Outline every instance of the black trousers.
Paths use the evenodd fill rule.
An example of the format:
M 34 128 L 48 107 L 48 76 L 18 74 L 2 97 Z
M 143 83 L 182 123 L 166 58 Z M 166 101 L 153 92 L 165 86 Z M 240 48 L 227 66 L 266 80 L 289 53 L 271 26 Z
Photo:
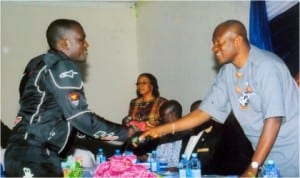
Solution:
M 61 167 L 61 163 L 60 159 L 56 153 L 52 152 L 45 148 L 35 146 L 27 145 L 9 144 L 5 152 L 4 158 L 5 174 L 6 177 L 21 177 L 25 176 L 42 177 L 63 177 L 63 172 Z

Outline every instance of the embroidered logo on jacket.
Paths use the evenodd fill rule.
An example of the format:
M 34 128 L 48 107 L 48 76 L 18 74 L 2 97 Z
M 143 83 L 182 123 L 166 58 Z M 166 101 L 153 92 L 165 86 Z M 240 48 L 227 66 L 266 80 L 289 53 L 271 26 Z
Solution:
M 71 78 L 75 77 L 73 76 L 78 74 L 78 72 L 74 72 L 73 70 L 68 70 L 70 71 L 63 72 L 58 76 L 61 78 L 67 78 L 67 77 Z

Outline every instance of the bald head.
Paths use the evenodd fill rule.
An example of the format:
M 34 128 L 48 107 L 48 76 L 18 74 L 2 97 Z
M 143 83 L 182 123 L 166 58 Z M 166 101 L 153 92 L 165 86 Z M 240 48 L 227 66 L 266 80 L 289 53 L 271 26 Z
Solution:
M 212 51 L 214 52 L 217 60 L 219 64 L 224 64 L 231 63 L 235 65 L 235 66 L 239 68 L 243 66 L 246 63 L 249 53 L 251 47 L 247 37 L 247 32 L 244 25 L 239 21 L 235 20 L 228 20 L 224 22 L 223 22 L 216 27 L 213 33 L 212 41 L 213 43 Z
M 218 32 L 219 34 L 221 30 L 222 34 L 223 33 L 229 32 L 233 34 L 239 35 L 247 44 L 249 44 L 247 36 L 247 32 L 245 27 L 240 21 L 236 20 L 227 20 L 218 25 L 215 29 L 213 33 L 213 42 L 216 36 Z

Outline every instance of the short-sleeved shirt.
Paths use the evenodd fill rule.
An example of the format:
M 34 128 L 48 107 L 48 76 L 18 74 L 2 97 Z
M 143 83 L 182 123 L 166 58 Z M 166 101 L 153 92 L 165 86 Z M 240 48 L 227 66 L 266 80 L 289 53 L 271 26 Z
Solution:
M 158 145 L 157 150 L 157 157 L 158 155 L 159 159 L 163 159 L 167 161 L 168 165 L 168 167 L 177 167 L 179 163 L 180 152 L 181 148 L 182 140 L 176 140 L 176 141 L 165 143 Z
M 298 131 L 299 127 L 299 97 L 298 88 L 288 69 L 283 61 L 279 57 L 272 53 L 259 49 L 252 45 L 247 62 L 242 68 L 238 69 L 231 63 L 224 65 L 220 70 L 208 94 L 201 104 L 200 108 L 211 115 L 219 122 L 223 123 L 232 109 L 233 112 L 251 143 L 254 149 L 256 148 L 263 128 L 264 120 L 271 117 L 282 117 L 283 121 L 277 138 L 273 147 L 267 159 L 273 159 L 278 166 L 283 176 L 299 176 L 299 149 L 298 145 L 299 139 Z

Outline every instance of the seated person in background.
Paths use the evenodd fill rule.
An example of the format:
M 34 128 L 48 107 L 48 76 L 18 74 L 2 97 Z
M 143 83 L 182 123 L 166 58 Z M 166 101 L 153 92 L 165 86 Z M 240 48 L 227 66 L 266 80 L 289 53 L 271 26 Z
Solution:
M 157 155 L 159 159 L 165 159 L 168 164 L 168 170 L 171 171 L 178 171 L 177 167 L 179 163 L 179 157 L 181 148 L 182 140 L 180 139 L 176 139 L 176 134 L 180 134 L 180 132 L 176 133 L 167 135 L 161 138 L 157 147 Z M 174 121 L 182 117 L 182 107 L 178 101 L 174 100 L 169 100 L 164 103 L 161 107 L 159 111 L 161 117 L 161 121 L 162 123 L 166 123 Z
M 11 129 L 5 124 L 1 121 L 1 148 L 4 149 L 7 147 L 9 135 L 10 135 Z
M 298 72 L 295 76 L 294 78 L 298 86 L 300 87 L 300 73 Z
M 211 120 L 204 124 L 193 129 L 190 139 L 184 139 L 183 141 L 181 153 L 185 153 L 189 155 L 193 152 L 197 152 L 202 165 L 202 174 L 208 174 L 231 175 L 238 175 L 242 173 L 245 168 L 250 164 L 253 151 L 251 144 L 245 135 L 239 124 L 236 120 L 232 113 L 231 113 L 224 124 L 220 124 L 213 120 Z M 190 111 L 192 111 L 200 106 L 201 100 L 196 100 L 191 106 Z
M 162 104 L 166 101 L 166 99 L 160 96 L 157 80 L 152 74 L 148 73 L 143 73 L 139 75 L 136 85 L 137 87 L 136 94 L 137 92 L 137 98 L 131 100 L 130 102 L 128 115 L 123 119 L 123 123 L 127 126 L 133 126 L 137 129 L 141 131 L 143 131 L 148 127 L 153 127 L 159 124 L 159 109 Z
M 198 157 L 201 162 L 201 168 L 202 174 L 215 174 L 217 169 L 216 165 L 214 163 L 214 157 L 216 150 L 219 146 L 220 140 L 222 139 L 223 131 L 223 125 L 216 122 L 212 120 L 210 120 L 204 124 L 196 127 L 191 130 L 189 135 L 185 137 L 182 142 L 181 156 L 184 152 L 186 154 L 188 159 L 190 159 L 190 157 L 193 152 L 197 153 Z M 198 101 L 193 102 L 190 108 L 190 112 L 198 108 L 201 102 L 201 100 L 196 100 Z
M 11 130 L 7 125 L 2 122 L 2 119 L 1 122 L 1 141 L 0 156 L 0 162 L 2 167 L 4 164 L 4 155 L 6 148 L 8 144 L 8 140 Z M 3 166 L 2 168 L 4 168 Z
M 243 172 L 248 166 L 251 162 L 252 155 L 255 153 L 250 142 L 232 112 L 231 112 L 223 125 L 223 134 L 218 147 L 215 152 L 214 160 L 214 164 L 215 164 L 217 168 L 216 173 L 223 175 L 239 175 L 243 173 Z
M 159 108 L 166 99 L 160 96 L 157 80 L 152 74 L 144 73 L 139 75 L 136 85 L 137 87 L 136 94 L 137 92 L 137 98 L 131 100 L 128 114 L 123 120 L 123 125 L 126 125 L 128 127 L 132 127 L 139 131 L 143 131 L 147 127 L 156 126 L 159 122 Z M 117 149 L 123 150 L 126 145 L 112 141 L 107 141 L 97 140 L 87 136 L 79 132 L 76 134 L 77 136 L 74 141 L 70 145 L 72 146 L 71 150 L 66 155 L 72 154 L 76 148 L 90 150 L 95 156 L 97 153 L 99 148 L 103 148 L 104 152 L 107 157 L 114 155 L 114 151 Z M 136 155 L 142 155 L 156 148 L 158 142 L 154 141 L 150 143 L 143 145 L 144 150 L 136 150 Z
M 179 163 L 179 155 L 180 153 L 182 140 L 179 138 L 182 138 L 182 132 L 177 132 L 179 133 L 165 135 L 159 139 L 157 149 L 156 147 L 158 159 L 162 159 L 165 160 L 168 164 L 168 170 L 171 171 L 177 171 L 177 167 Z M 162 124 L 174 121 L 181 117 L 182 115 L 182 107 L 178 101 L 174 100 L 169 100 L 165 102 L 164 102 L 161 107 L 160 106 L 159 113 L 161 118 L 161 122 Z M 145 162 L 148 158 L 148 154 L 143 154 L 145 155 L 138 156 L 138 158 L 141 162 Z M 139 147 L 138 149 L 143 149 L 143 147 Z

